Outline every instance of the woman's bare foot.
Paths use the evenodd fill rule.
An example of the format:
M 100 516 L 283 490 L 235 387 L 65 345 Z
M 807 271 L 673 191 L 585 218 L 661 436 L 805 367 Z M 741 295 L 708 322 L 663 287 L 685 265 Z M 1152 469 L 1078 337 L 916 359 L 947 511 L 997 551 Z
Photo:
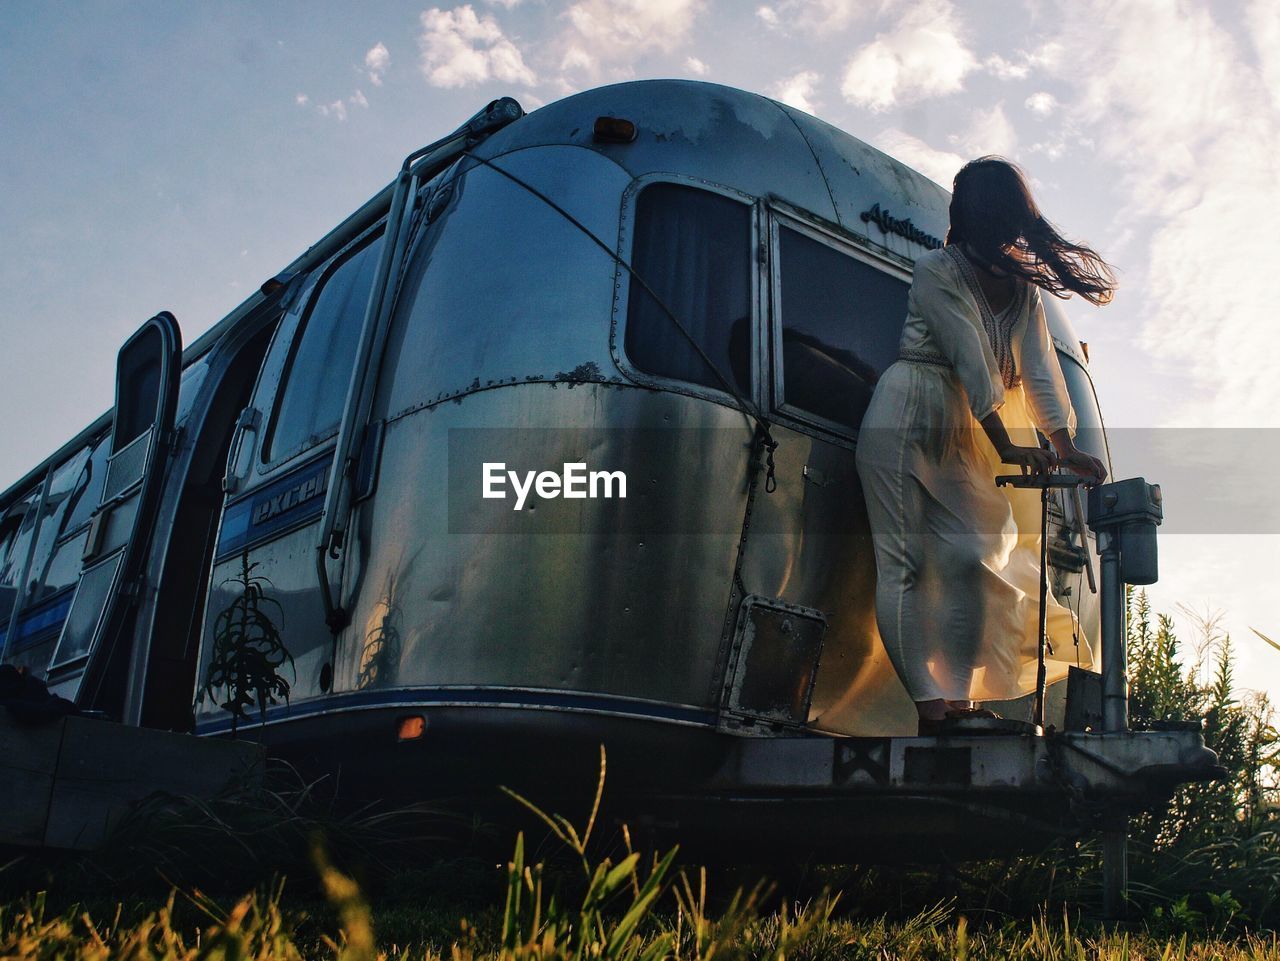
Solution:
M 948 727 L 948 723 L 964 718 L 999 718 L 999 714 L 983 708 L 980 703 L 969 700 L 955 700 L 936 699 L 915 702 L 919 718 L 919 734 L 923 735 L 938 734 Z

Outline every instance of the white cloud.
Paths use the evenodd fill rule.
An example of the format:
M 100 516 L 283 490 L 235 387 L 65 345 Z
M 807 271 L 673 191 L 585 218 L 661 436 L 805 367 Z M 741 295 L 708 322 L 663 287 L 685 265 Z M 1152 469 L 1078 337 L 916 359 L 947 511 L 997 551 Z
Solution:
M 1003 103 L 998 103 L 989 108 L 978 108 L 972 112 L 963 127 L 963 133 L 950 136 L 949 141 L 964 150 L 970 157 L 992 154 L 1007 156 L 1014 154 L 1017 143 L 1017 135 L 1003 108 Z
M 923 0 L 909 7 L 891 31 L 878 34 L 874 40 L 860 49 L 846 65 L 841 91 L 847 100 L 876 112 L 959 91 L 965 78 L 978 64 L 965 42 L 950 0 Z
M 514 8 L 520 4 L 523 0 L 486 0 L 491 4 L 496 5 L 500 5 L 508 9 Z
M 357 89 L 349 97 L 315 105 L 316 112 L 325 117 L 332 117 L 341 122 L 348 120 L 348 106 L 368 109 L 369 102 L 362 89 Z M 364 58 L 364 71 L 374 85 L 381 86 L 382 76 L 389 62 L 389 54 L 385 46 L 380 42 L 367 51 Z M 295 103 L 300 106 L 307 106 L 311 100 L 306 94 L 300 93 L 295 96 Z
M 1027 62 L 1017 63 L 1008 60 L 998 54 L 994 54 L 987 57 L 983 64 L 985 69 L 1000 80 L 1024 79 L 1029 75 L 1030 67 Z
M 561 58 L 561 71 L 585 73 L 592 81 L 605 76 L 627 76 L 634 61 L 649 52 L 674 53 L 687 41 L 697 16 L 705 9 L 705 0 L 577 0 L 561 15 L 567 23 L 567 30 L 561 41 L 565 51 Z M 568 80 L 561 78 L 565 86 L 573 86 Z
M 341 122 L 345 122 L 347 118 L 347 108 L 345 102 L 341 100 L 336 100 L 330 103 L 318 105 L 317 108 L 321 115 L 328 117 L 332 116 Z
M 1141 306 L 1143 346 L 1183 378 L 1182 407 L 1148 414 L 1184 424 L 1274 425 L 1280 412 L 1280 340 L 1271 329 L 1275 298 L 1266 264 L 1280 263 L 1280 237 L 1269 227 L 1280 219 L 1280 118 L 1275 97 L 1280 70 L 1280 50 L 1264 38 L 1280 34 L 1274 2 L 1254 0 L 1247 11 L 1256 49 L 1242 48 L 1225 13 L 1219 22 L 1213 6 L 1202 0 L 1173 5 L 1156 0 L 1096 0 L 1063 5 L 1061 77 L 1077 86 L 1062 107 L 1085 132 L 1095 135 L 1099 156 L 1119 172 L 1118 192 L 1128 201 L 1116 214 L 1117 225 L 1150 224 L 1150 242 L 1138 290 L 1119 292 Z
M 1260 64 L 1260 73 L 1275 110 L 1280 111 L 1280 6 L 1256 0 L 1247 11 L 1246 20 Z
M 923 141 L 896 128 L 889 128 L 882 131 L 872 139 L 873 145 L 903 163 L 949 189 L 955 174 L 965 162 L 965 158 L 956 153 L 935 148 Z
M 429 84 L 443 88 L 461 87 L 495 80 L 531 86 L 536 83 L 536 76 L 525 63 L 521 51 L 504 33 L 491 15 L 478 16 L 469 3 L 448 11 L 432 7 L 420 15 L 422 31 L 418 41 L 421 53 L 420 69 Z
M 365 53 L 364 64 L 370 82 L 375 86 L 382 86 L 383 78 L 389 64 L 390 58 L 388 49 L 381 41 Z
M 1022 56 L 1029 67 L 1048 69 L 1060 69 L 1063 65 L 1064 49 L 1062 43 L 1055 40 L 1046 42 L 1030 52 L 1023 52 Z
M 1053 113 L 1058 104 L 1056 98 L 1050 93 L 1043 91 L 1035 92 L 1025 100 L 1025 105 L 1028 110 L 1037 116 L 1046 117 Z
M 316 104 L 315 109 L 320 115 L 333 118 L 340 122 L 345 122 L 349 117 L 348 106 L 368 108 L 369 102 L 362 90 L 357 89 L 354 94 L 344 100 L 340 99 L 327 103 Z M 295 100 L 300 105 L 306 105 L 310 100 L 301 94 Z
M 819 36 L 823 36 L 846 29 L 860 17 L 874 10 L 877 5 L 863 0 L 780 0 L 772 5 L 759 6 L 755 15 L 768 27 L 786 32 L 794 31 Z
M 595 58 L 585 50 L 577 46 L 569 46 L 561 57 L 560 69 L 564 71 L 584 70 L 594 70 L 596 63 Z
M 689 56 L 685 61 L 685 68 L 691 73 L 697 76 L 704 76 L 708 74 L 709 68 L 705 62 L 696 57 Z
M 821 76 L 813 70 L 802 70 L 786 78 L 771 86 L 768 91 L 770 96 L 800 110 L 810 113 L 815 113 L 815 104 L 813 97 L 815 88 Z
M 1040 154 L 1052 161 L 1056 161 L 1065 155 L 1068 146 L 1065 140 L 1060 138 L 1034 142 L 1027 149 L 1028 153 Z

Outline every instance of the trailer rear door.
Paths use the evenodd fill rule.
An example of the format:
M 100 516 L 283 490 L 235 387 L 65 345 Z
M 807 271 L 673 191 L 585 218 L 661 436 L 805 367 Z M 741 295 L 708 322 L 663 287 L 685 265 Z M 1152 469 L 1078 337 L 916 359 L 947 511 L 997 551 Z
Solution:
M 119 707 L 112 692 L 121 693 L 124 685 L 107 683 L 127 666 L 129 628 L 136 602 L 143 588 L 141 573 L 153 531 L 167 455 L 175 443 L 174 426 L 182 352 L 180 327 L 171 313 L 161 312 L 142 325 L 123 345 L 118 356 L 114 418 L 105 483 L 90 525 L 79 581 L 50 666 L 48 679 L 51 690 L 86 707 L 105 707 L 109 712 Z

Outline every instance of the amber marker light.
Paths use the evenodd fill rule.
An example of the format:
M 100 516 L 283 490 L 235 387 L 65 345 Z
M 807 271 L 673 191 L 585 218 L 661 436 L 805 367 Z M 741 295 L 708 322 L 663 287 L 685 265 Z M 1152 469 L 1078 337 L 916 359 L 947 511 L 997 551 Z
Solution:
M 424 736 L 426 729 L 426 718 L 420 714 L 401 718 L 398 723 L 398 740 L 402 742 L 420 739 Z
M 294 278 L 294 274 L 286 271 L 270 278 L 261 285 L 260 290 L 263 295 L 267 297 L 271 297 L 285 291 Z
M 602 116 L 595 120 L 593 132 L 593 138 L 596 142 L 624 144 L 634 142 L 637 136 L 637 129 L 634 123 L 626 119 Z

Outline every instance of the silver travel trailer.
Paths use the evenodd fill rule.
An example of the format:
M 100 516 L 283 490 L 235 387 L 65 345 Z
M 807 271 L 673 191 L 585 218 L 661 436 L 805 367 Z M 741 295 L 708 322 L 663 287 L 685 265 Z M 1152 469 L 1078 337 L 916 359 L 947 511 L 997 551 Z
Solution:
M 233 728 L 222 680 L 227 637 L 246 625 L 289 691 L 242 722 L 274 749 L 378 790 L 433 791 L 444 785 L 593 781 L 597 744 L 609 745 L 610 796 L 662 821 L 763 845 L 809 843 L 836 856 L 909 836 L 923 845 L 1020 846 L 1086 826 L 1082 792 L 1129 802 L 1212 770 L 1198 731 L 1105 732 L 1087 703 L 1088 677 L 1050 689 L 1051 737 L 914 738 L 915 712 L 882 651 L 873 619 L 874 564 L 854 462 L 858 423 L 878 375 L 896 356 L 914 257 L 943 242 L 947 193 L 895 160 L 801 111 L 747 92 L 695 81 L 642 81 L 587 91 L 524 114 L 514 100 L 496 100 L 452 135 L 408 157 L 396 180 L 185 351 L 172 316 L 155 316 L 120 349 L 116 406 L 0 497 L 0 626 L 5 660 L 46 678 L 52 691 L 131 724 L 224 736 Z M 1068 497 L 1051 522 L 1052 588 L 1097 644 L 1100 606 L 1090 584 L 1096 544 Z M 1063 311 L 1048 297 L 1047 314 L 1088 450 L 1107 460 L 1105 437 L 1083 350 Z M 530 470 L 561 475 L 523 488 Z

